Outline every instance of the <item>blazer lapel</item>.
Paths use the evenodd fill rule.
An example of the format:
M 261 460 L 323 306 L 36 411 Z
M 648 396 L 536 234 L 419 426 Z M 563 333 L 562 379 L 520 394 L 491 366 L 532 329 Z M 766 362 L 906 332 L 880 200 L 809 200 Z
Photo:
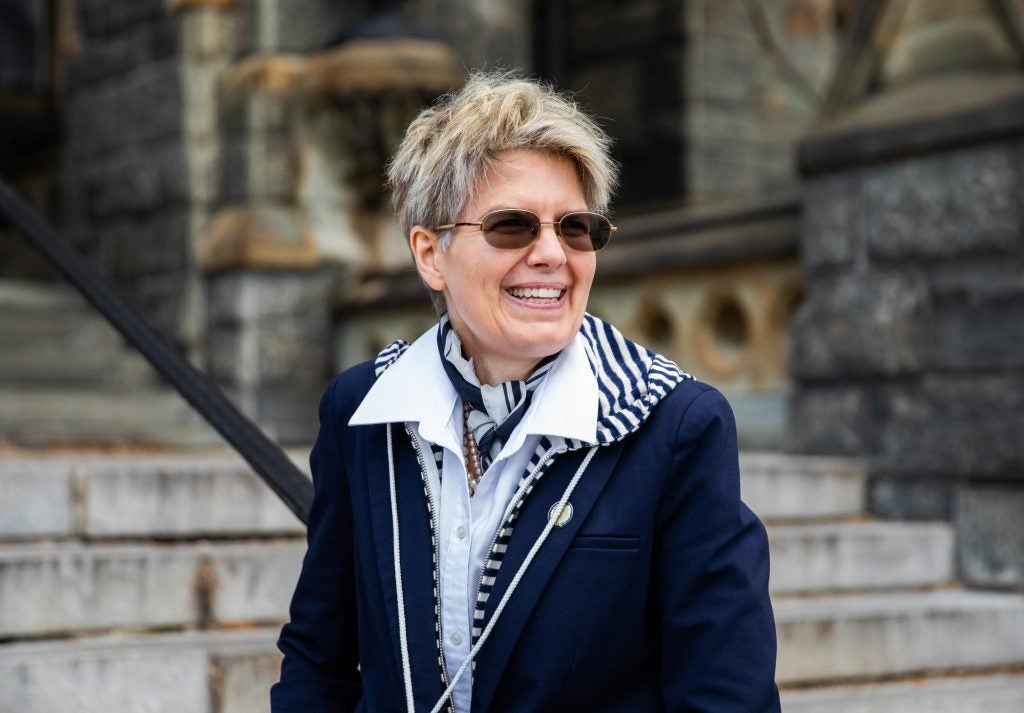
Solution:
M 433 549 L 428 507 L 419 465 L 403 424 L 392 424 L 401 553 L 402 578 L 408 648 L 417 709 L 429 710 L 442 692 L 436 636 L 433 585 Z M 372 455 L 367 470 L 367 489 L 382 603 L 387 616 L 389 638 L 399 685 L 398 699 L 404 700 L 396 584 L 393 550 L 393 530 L 389 478 L 386 448 L 379 447 L 366 449 Z M 381 446 L 386 443 L 385 428 L 371 429 L 370 438 L 380 438 Z
M 580 480 L 568 502 L 572 505 L 572 518 L 562 527 L 553 529 L 531 563 L 477 658 L 474 677 L 472 711 L 486 711 L 490 709 L 498 685 L 521 632 L 559 563 L 603 491 L 621 454 L 621 443 L 599 448 Z M 486 621 L 490 621 L 498 604 L 546 524 L 549 510 L 560 499 L 583 459 L 588 449 L 584 448 L 557 457 L 526 499 L 487 603 Z

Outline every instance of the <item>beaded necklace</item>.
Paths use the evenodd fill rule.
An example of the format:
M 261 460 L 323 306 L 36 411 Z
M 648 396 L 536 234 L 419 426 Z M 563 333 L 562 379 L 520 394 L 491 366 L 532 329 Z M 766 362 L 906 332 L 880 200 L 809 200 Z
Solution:
M 479 447 L 476 439 L 473 434 L 469 424 L 469 417 L 472 410 L 472 405 L 464 402 L 463 406 L 464 416 L 464 437 L 463 450 L 466 464 L 467 482 L 470 498 L 474 495 L 480 479 L 483 474 L 482 462 Z

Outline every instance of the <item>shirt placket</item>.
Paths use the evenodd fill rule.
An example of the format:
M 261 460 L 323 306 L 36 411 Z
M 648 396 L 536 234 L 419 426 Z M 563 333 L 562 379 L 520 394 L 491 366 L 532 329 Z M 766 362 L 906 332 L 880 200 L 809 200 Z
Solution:
M 442 539 L 441 580 L 441 612 L 444 635 L 443 647 L 449 673 L 454 674 L 468 656 L 471 646 L 469 589 L 466 584 L 470 578 L 472 546 L 471 517 L 468 494 L 463 480 L 456 474 L 455 477 L 443 478 L 441 484 L 442 518 L 439 524 Z M 472 676 L 468 670 L 458 682 L 453 694 L 457 712 L 468 711 L 471 698 Z M 449 451 L 445 451 L 443 469 L 445 473 L 458 474 L 464 472 L 463 460 Z

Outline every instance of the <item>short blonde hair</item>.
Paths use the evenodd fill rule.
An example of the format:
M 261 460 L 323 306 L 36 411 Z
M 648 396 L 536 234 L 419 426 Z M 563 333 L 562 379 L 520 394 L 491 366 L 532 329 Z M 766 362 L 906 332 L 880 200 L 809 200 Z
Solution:
M 606 212 L 617 184 L 617 165 L 610 155 L 611 138 L 568 97 L 545 84 L 503 72 L 479 72 L 470 75 L 465 85 L 427 108 L 413 120 L 388 167 L 387 176 L 396 216 L 407 237 L 416 224 L 431 229 L 457 220 L 483 178 L 503 152 L 518 149 L 534 149 L 567 158 L 575 165 L 589 211 Z M 444 312 L 443 296 L 430 290 L 437 311 Z M 438 234 L 443 249 L 451 239 L 451 230 Z

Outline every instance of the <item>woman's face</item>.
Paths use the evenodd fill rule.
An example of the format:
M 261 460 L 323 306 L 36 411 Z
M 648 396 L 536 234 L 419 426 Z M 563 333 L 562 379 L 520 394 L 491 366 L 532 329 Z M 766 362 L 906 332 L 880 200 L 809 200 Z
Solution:
M 557 236 L 552 225 L 543 225 L 536 241 L 522 249 L 497 249 L 488 244 L 477 227 L 457 227 L 446 251 L 434 250 L 430 256 L 431 270 L 420 270 L 429 286 L 444 293 L 450 318 L 483 383 L 496 384 L 512 378 L 523 378 L 539 360 L 566 347 L 580 328 L 596 268 L 596 253 L 571 250 Z M 457 222 L 475 222 L 492 209 L 507 208 L 526 209 L 536 214 L 543 221 L 556 221 L 567 212 L 588 210 L 576 169 L 569 159 L 534 150 L 513 150 L 500 155 L 498 164 L 485 176 Z M 414 252 L 421 263 L 414 239 Z

